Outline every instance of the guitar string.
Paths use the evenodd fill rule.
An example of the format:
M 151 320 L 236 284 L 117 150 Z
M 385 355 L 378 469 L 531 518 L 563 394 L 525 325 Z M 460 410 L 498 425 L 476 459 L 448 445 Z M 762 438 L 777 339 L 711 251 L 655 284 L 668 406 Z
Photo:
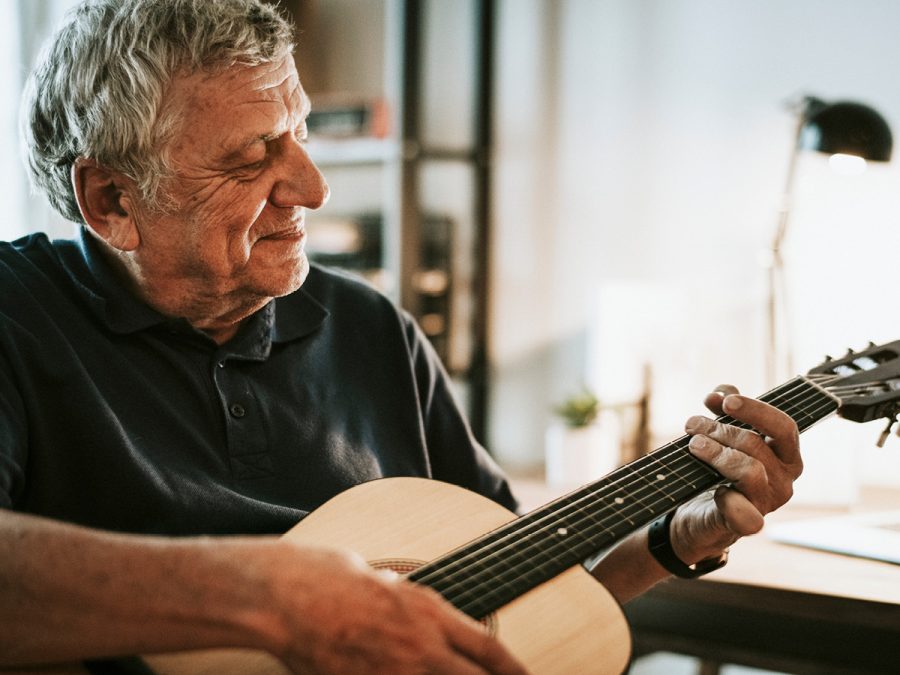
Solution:
M 700 471 L 694 471 L 689 474 L 681 474 L 678 470 L 670 464 L 666 464 L 666 460 L 670 459 L 673 455 L 683 449 L 676 443 L 670 443 L 669 446 L 675 446 L 669 452 L 655 453 L 644 457 L 650 461 L 642 463 L 646 465 L 656 464 L 674 472 L 676 476 L 680 478 L 684 481 L 690 481 L 711 473 L 710 469 L 704 464 L 695 459 L 690 455 L 686 455 L 692 460 L 703 467 Z M 445 580 L 452 580 L 453 572 L 450 568 L 437 568 L 431 575 L 422 575 L 418 581 L 426 583 L 435 577 L 435 572 Z M 575 511 L 584 513 L 583 509 L 578 508 L 578 503 L 585 501 L 586 498 L 595 497 L 602 491 L 614 486 L 613 485 L 601 486 L 601 490 L 595 490 L 587 495 L 582 496 L 571 504 L 567 505 L 563 508 L 571 510 L 571 507 L 575 506 Z M 797 397 L 785 399 L 786 394 L 797 389 L 802 389 L 804 383 L 801 378 L 795 381 L 799 386 L 774 391 L 779 394 L 772 402 L 777 402 L 778 397 L 784 399 L 789 403 L 794 403 Z M 540 522 L 552 515 L 557 516 L 556 520 L 559 521 L 559 514 L 550 514 L 531 523 L 527 523 L 525 528 L 519 529 L 532 529 L 544 527 L 546 530 L 546 523 Z M 664 495 L 664 499 L 671 499 L 671 495 L 667 493 L 663 493 L 656 484 L 650 484 L 650 494 L 656 492 Z M 504 548 L 508 548 L 508 546 L 502 546 L 504 543 L 501 538 L 496 541 L 489 544 L 495 548 L 499 544 L 503 547 L 492 554 L 495 556 L 502 552 Z M 641 491 L 636 494 L 632 494 L 631 498 L 640 503 L 646 503 L 641 497 L 645 488 L 642 487 Z M 455 567 L 465 566 L 468 561 L 464 557 L 454 561 L 452 566 Z M 639 475 L 633 473 L 628 478 L 632 478 L 631 483 L 642 480 L 646 482 L 646 479 Z M 539 529 L 524 536 L 526 539 L 541 533 Z M 517 532 L 512 532 L 504 538 L 508 538 L 514 534 L 521 535 L 521 531 Z M 483 565 L 488 561 L 487 558 L 483 558 L 478 562 Z M 808 408 L 800 411 L 808 415 Z M 810 393 L 821 395 L 821 392 L 815 391 Z M 825 407 L 830 407 L 831 403 L 829 400 Z M 594 516 L 590 515 L 589 518 L 594 521 Z M 621 479 L 613 482 L 621 483 Z M 565 502 L 565 497 L 560 500 Z M 782 405 L 786 401 L 780 401 Z
M 656 485 L 651 485 L 651 495 L 653 491 L 655 491 L 660 494 L 663 494 L 663 499 L 670 499 L 672 495 L 665 493 L 661 492 Z M 646 507 L 646 501 L 639 496 L 632 495 L 636 500 L 636 501 L 644 503 Z M 688 480 L 694 478 L 695 476 L 690 476 L 686 477 L 682 475 L 681 478 L 684 480 Z M 663 464 L 663 466 L 667 466 L 668 468 L 672 468 L 671 465 Z M 530 534 L 533 536 L 538 533 L 534 532 Z M 676 474 L 678 473 L 676 469 Z
M 464 611 L 473 604 L 484 603 L 487 596 L 496 595 L 508 587 L 514 588 L 518 582 L 536 574 L 540 575 L 553 564 L 563 560 L 562 554 L 569 558 L 578 545 L 573 546 L 563 538 L 557 539 L 549 546 L 533 546 L 527 540 L 549 532 L 545 531 L 534 531 L 523 538 L 524 545 L 520 545 L 516 554 L 518 558 L 529 556 L 520 563 L 509 563 L 510 555 L 504 556 L 505 576 L 510 578 L 498 585 L 493 575 L 488 579 L 479 580 L 476 575 L 476 583 L 460 588 L 464 581 L 471 580 L 471 576 L 461 579 L 454 580 L 451 574 L 444 579 L 455 582 L 449 587 L 440 591 Z M 644 512 L 653 515 L 660 512 L 659 508 L 661 504 L 667 507 L 682 501 L 692 494 L 680 495 L 678 501 L 673 502 L 672 494 L 661 491 L 651 483 L 649 492 L 650 496 L 656 498 L 651 501 L 643 494 L 634 498 L 636 502 L 641 503 Z M 598 550 L 597 542 L 582 536 L 583 542 L 589 546 L 572 561 L 566 561 L 559 572 L 587 557 Z M 578 527 L 586 520 L 595 525 L 600 525 L 603 532 L 618 536 L 609 525 L 608 520 L 598 523 L 592 514 L 584 514 L 587 516 L 574 524 L 575 532 L 578 533 Z M 499 550 L 475 563 L 485 572 L 491 572 L 491 557 L 495 558 L 504 551 Z M 538 555 L 547 558 L 549 563 L 535 566 L 534 559 Z M 475 600 L 465 600 L 466 596 L 477 595 Z M 634 525 L 632 518 L 625 518 L 629 523 Z M 646 523 L 641 522 L 635 529 Z M 659 497 L 653 494 L 654 490 Z M 570 524 L 566 527 L 574 527 Z
M 623 478 L 627 480 L 629 488 L 639 481 L 646 481 L 634 468 L 645 469 L 654 463 L 658 464 L 662 461 L 668 459 L 684 450 L 683 441 L 688 437 L 683 437 L 676 441 L 668 444 L 658 451 L 645 456 L 637 461 L 620 468 L 617 472 L 624 475 L 612 481 L 604 481 L 604 485 L 596 487 L 592 485 L 586 486 L 582 491 L 588 490 L 586 494 L 581 494 L 577 491 L 556 501 L 565 502 L 567 498 L 576 497 L 570 504 L 563 504 L 562 512 L 566 509 L 580 511 L 579 503 L 588 500 L 595 501 L 599 494 L 604 491 L 609 492 L 611 487 L 613 490 L 622 488 Z M 518 531 L 511 532 L 506 538 L 514 535 L 518 536 L 522 535 L 524 530 L 544 527 L 546 519 L 553 516 L 555 521 L 568 514 L 551 512 L 547 514 L 541 514 L 542 510 L 547 510 L 555 506 L 555 501 L 545 507 L 522 517 L 527 519 L 529 515 L 535 514 L 543 517 L 527 523 L 520 523 L 517 529 L 513 523 L 511 529 Z M 717 475 L 705 464 L 686 453 L 686 457 L 693 461 L 699 470 L 690 475 L 689 479 L 697 479 L 704 476 Z M 458 567 L 467 564 L 465 558 L 460 558 L 452 562 Z M 495 546 L 503 543 L 502 538 L 492 542 L 488 542 L 488 546 Z M 427 583 L 429 579 L 428 574 L 423 574 L 417 579 Z M 435 571 L 445 574 L 450 573 L 450 569 L 445 567 Z M 798 385 L 803 385 L 802 380 L 797 380 Z M 802 386 L 792 388 L 793 390 L 802 389 Z M 787 400 L 791 403 L 795 402 L 795 398 Z M 483 552 L 480 550 L 471 552 L 474 554 Z M 636 496 L 631 493 L 631 497 Z M 788 389 L 787 393 L 792 390 Z
M 674 474 L 687 484 L 689 482 L 705 475 L 717 475 L 700 462 L 685 454 L 686 459 L 695 463 L 699 471 L 691 470 L 688 474 L 684 474 L 669 462 L 671 452 L 669 455 L 655 456 L 652 459 L 656 461 L 657 466 L 663 466 L 668 470 L 672 470 Z M 638 503 L 646 503 L 642 498 L 647 490 L 643 483 L 639 492 L 632 491 L 631 497 Z M 536 528 L 546 530 L 546 522 L 541 522 L 541 520 L 546 521 L 546 516 L 542 519 L 536 520 L 529 525 L 530 529 L 534 530 Z M 667 498 L 671 498 L 670 494 L 661 492 L 655 483 L 650 486 L 650 493 L 656 492 L 663 494 Z M 634 478 L 647 482 L 640 474 L 634 474 Z M 515 529 L 519 530 L 515 534 L 521 534 L 525 529 L 521 525 Z M 579 501 L 583 502 L 584 499 L 579 500 L 575 499 L 573 504 L 577 510 Z M 549 514 L 558 516 L 554 520 L 554 524 L 559 522 L 559 514 Z M 630 517 L 635 514 L 629 513 L 627 517 L 630 521 Z M 604 521 L 602 525 L 607 527 L 608 523 Z M 465 564 L 466 560 L 460 560 L 461 564 Z M 502 546 L 504 542 L 500 541 L 498 543 Z M 692 488 L 696 489 L 696 485 L 692 485 Z M 497 542 L 493 544 L 496 549 Z M 571 517 L 571 513 L 565 515 Z M 595 496 L 598 491 L 594 490 Z M 682 492 L 685 488 L 681 487 Z M 678 495 L 682 497 L 685 495 Z M 619 516 L 622 510 L 620 510 Z
M 685 451 L 677 464 L 671 463 L 672 453 L 652 458 L 653 464 L 675 474 L 684 484 L 676 487 L 678 491 L 683 491 L 689 486 L 696 491 L 697 485 L 690 482 L 711 475 L 719 475 Z M 638 503 L 644 503 L 647 494 L 661 494 L 666 498 L 671 498 L 674 492 L 665 492 L 660 490 L 659 483 L 648 481 L 642 474 L 635 474 L 636 481 L 642 483 L 639 490 L 630 492 L 629 497 Z M 572 517 L 572 505 L 577 513 L 584 513 L 584 509 L 580 508 L 586 500 L 582 498 L 573 502 L 568 508 L 571 513 L 551 514 L 556 522 L 560 521 L 565 517 Z M 596 514 L 602 518 L 600 525 L 607 529 L 609 516 L 614 515 L 621 517 L 623 509 L 611 509 L 601 510 Z M 531 529 L 542 528 L 546 529 L 546 522 L 537 521 L 531 524 Z M 595 500 L 600 491 L 594 490 L 592 496 Z M 684 462 L 689 462 L 686 473 L 684 473 Z M 628 513 L 626 517 L 630 520 L 635 514 Z M 581 525 L 577 520 L 574 524 Z M 542 520 L 546 521 L 547 517 Z
M 653 491 L 654 491 L 663 496 L 663 502 L 667 499 L 671 499 L 671 494 L 660 491 L 655 485 L 651 485 L 651 495 Z M 641 497 L 636 497 L 636 501 L 643 503 L 646 508 L 647 504 L 646 499 L 641 499 Z M 540 533 L 534 532 L 529 536 L 533 536 Z M 655 502 L 654 506 L 659 503 L 660 502 Z M 683 475 L 681 479 L 686 479 Z M 566 548 L 570 548 L 567 543 Z M 592 545 L 594 545 L 590 542 L 586 542 Z M 589 518 L 593 519 L 593 515 Z M 522 552 L 527 552 L 526 550 Z
M 851 393 L 862 389 L 863 391 L 872 389 L 873 388 L 884 387 L 888 385 L 890 381 L 888 380 L 877 380 L 865 383 L 866 384 L 849 385 L 851 384 L 832 387 L 829 390 L 836 391 L 843 391 Z
M 665 459 L 684 449 L 684 444 L 688 437 L 686 436 L 663 446 L 655 452 L 641 457 L 637 461 L 613 471 L 611 475 L 603 480 L 604 484 L 600 489 L 607 487 L 615 487 L 622 482 L 623 478 L 632 479 L 640 476 L 634 471 L 629 472 L 630 469 L 643 468 L 657 460 Z M 580 490 L 560 498 L 546 507 L 556 506 L 557 502 L 563 502 L 569 499 L 579 496 L 579 492 L 587 491 L 596 486 L 588 485 Z M 599 493 L 595 490 L 581 496 L 581 500 L 594 497 Z M 712 471 L 706 465 L 696 461 L 701 466 L 708 472 Z M 525 518 L 537 512 L 526 514 Z M 577 505 L 577 500 L 573 500 L 573 504 Z M 620 476 L 616 477 L 617 472 Z
M 896 378 L 871 380 L 854 384 L 850 384 L 836 385 L 831 383 L 848 378 L 860 373 L 865 373 L 868 371 L 859 371 L 851 375 L 843 375 L 821 374 L 809 375 L 805 376 L 808 380 L 818 383 L 827 381 L 829 390 L 850 389 L 855 389 L 873 386 L 882 386 L 896 380 Z
M 649 503 L 646 497 L 643 495 L 637 499 L 643 504 L 645 509 L 652 507 L 653 509 L 657 509 L 660 503 L 664 504 L 667 500 L 671 501 L 672 494 L 657 490 L 656 491 L 656 495 L 651 495 L 655 498 Z M 584 557 L 596 551 L 595 542 L 587 540 L 585 541 L 589 547 L 583 550 Z M 539 548 L 537 552 L 544 554 L 544 557 L 549 557 L 550 563 L 554 562 L 554 557 L 549 555 L 555 552 L 546 546 L 541 550 Z M 569 563 L 557 569 L 557 572 L 562 571 L 571 564 L 575 564 L 578 560 L 570 560 Z M 490 594 L 495 594 L 503 589 L 494 590 L 491 588 L 485 588 L 486 592 Z M 572 547 L 566 542 L 563 552 L 567 552 Z M 457 600 L 458 603 L 462 605 L 462 601 L 465 595 L 461 595 Z M 515 578 L 510 580 L 509 585 L 511 585 L 520 580 Z M 521 570 L 515 569 L 510 569 L 514 573 L 519 574 Z M 523 561 L 523 563 L 529 563 L 533 568 L 533 562 L 529 561 Z M 682 500 L 688 495 L 679 495 Z M 554 546 L 555 549 L 559 550 L 561 546 Z M 541 573 L 544 571 L 539 569 L 537 573 Z M 525 576 L 520 576 L 520 578 L 528 578 Z M 542 581 L 545 579 L 543 578 L 538 581 Z M 533 536 L 538 533 L 533 533 L 532 536 Z M 511 566 L 507 565 L 508 569 Z
M 826 399 L 820 406 L 816 413 L 821 412 L 832 413 L 837 407 L 834 401 L 829 398 L 826 393 Z M 650 487 L 655 490 L 658 494 L 662 496 L 662 501 L 664 504 L 666 500 L 672 500 L 672 495 L 661 490 L 655 485 L 651 483 Z M 486 593 L 497 595 L 502 588 L 498 590 L 495 583 L 492 588 L 486 588 Z M 468 607 L 472 606 L 474 602 L 470 602 L 465 605 L 461 604 L 461 599 L 456 602 L 460 604 L 460 608 L 466 611 Z M 519 577 L 513 579 L 505 585 L 512 586 L 518 581 L 524 577 L 524 575 L 520 575 Z M 484 595 L 480 595 L 478 599 L 474 601 L 475 606 L 479 603 L 484 604 Z M 530 560 L 526 561 L 531 569 L 527 570 L 533 574 L 534 568 L 533 564 Z M 547 554 L 551 552 L 546 549 L 537 551 L 540 553 Z M 588 520 L 595 520 L 592 514 L 588 514 Z M 806 414 L 809 414 L 808 406 L 802 411 Z M 667 465 L 669 469 L 672 469 L 677 474 L 677 469 L 674 469 L 671 465 Z M 647 504 L 643 499 L 637 499 L 641 501 L 646 508 Z M 656 506 L 661 502 L 657 501 L 653 505 Z M 527 553 L 527 550 L 523 549 L 521 553 Z M 592 544 L 591 540 L 586 540 L 587 543 Z M 571 549 L 567 544 L 565 550 Z M 517 568 L 513 568 L 512 571 L 517 572 Z M 539 533 L 533 532 L 531 536 Z M 818 421 L 818 419 L 813 419 L 813 422 Z M 486 610 L 487 611 L 491 610 L 489 606 Z M 553 562 L 553 557 L 551 557 L 551 562 Z M 819 416 L 820 419 L 823 416 Z M 538 571 L 541 571 L 539 567 Z M 541 579 L 542 582 L 545 579 Z M 477 588 L 473 590 L 477 590 Z
M 499 589 L 494 578 L 484 580 L 468 588 L 464 588 L 455 600 L 452 595 L 448 598 L 462 610 L 474 615 L 469 609 L 479 604 L 483 604 L 486 596 L 496 595 L 502 591 L 504 586 L 513 588 L 520 579 L 526 579 L 529 573 L 533 576 L 535 572 L 540 573 L 548 565 L 541 565 L 535 566 L 532 557 L 512 566 L 507 565 L 506 575 L 518 574 L 518 576 L 500 584 Z M 663 492 L 651 484 L 651 495 L 654 490 L 662 497 L 652 502 L 652 506 L 645 499 L 637 498 L 644 506 L 645 510 L 649 509 L 654 510 L 660 505 L 671 499 L 671 495 Z M 555 563 L 560 557 L 554 554 L 549 548 L 529 550 L 524 548 L 519 551 L 520 555 L 527 553 L 538 553 L 549 559 L 548 563 Z M 564 554 L 568 552 L 573 548 L 567 543 L 561 542 Z M 464 601 L 465 596 L 476 592 L 479 596 L 472 600 Z M 584 558 L 596 551 L 595 547 L 584 552 Z M 527 538 L 533 538 L 541 532 L 532 532 Z M 452 587 L 441 592 L 447 593 L 456 590 Z M 521 568 L 527 565 L 527 569 L 524 574 L 520 573 Z M 593 547 L 593 542 L 585 539 L 585 543 Z M 594 520 L 593 516 L 588 513 L 588 520 Z M 550 548 L 559 549 L 561 545 L 555 545 Z M 564 571 L 570 564 L 563 568 L 558 571 Z M 608 527 L 603 529 L 608 532 Z M 485 610 L 490 612 L 490 607 Z

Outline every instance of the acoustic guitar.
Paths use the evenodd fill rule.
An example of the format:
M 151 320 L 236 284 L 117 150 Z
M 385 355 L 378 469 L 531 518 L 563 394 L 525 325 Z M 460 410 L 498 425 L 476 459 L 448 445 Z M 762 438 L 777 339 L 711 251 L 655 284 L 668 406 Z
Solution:
M 387 478 L 363 484 L 337 495 L 284 535 L 298 542 L 354 549 L 375 567 L 393 569 L 435 590 L 461 611 L 481 621 L 534 673 L 544 675 L 583 673 L 621 673 L 628 665 L 631 651 L 629 630 L 618 603 L 584 568 L 581 563 L 690 499 L 727 482 L 719 473 L 687 452 L 689 436 L 683 436 L 565 496 L 520 517 L 474 493 L 435 481 L 412 478 Z M 900 413 L 900 340 L 828 361 L 759 397 L 793 417 L 801 432 L 834 413 L 857 422 L 888 418 L 883 441 Z M 171 675 L 273 673 L 287 673 L 278 661 L 264 653 L 240 650 L 213 650 L 143 657 L 153 671 Z M 748 428 L 727 415 L 719 421 Z

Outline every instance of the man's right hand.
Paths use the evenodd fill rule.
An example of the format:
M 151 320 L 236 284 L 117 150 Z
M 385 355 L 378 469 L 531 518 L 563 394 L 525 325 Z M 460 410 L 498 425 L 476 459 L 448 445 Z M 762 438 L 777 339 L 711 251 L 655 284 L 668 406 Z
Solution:
M 0 596 L 0 669 L 47 665 L 134 654 L 154 654 L 235 647 L 267 650 L 296 673 L 491 673 L 509 675 L 525 673 L 508 651 L 479 625 L 429 589 L 386 572 L 375 572 L 354 553 L 311 547 L 275 537 L 171 538 L 120 535 L 0 509 L 0 587 L 6 589 Z
M 254 557 L 260 579 L 267 579 L 270 605 L 278 608 L 274 627 L 275 643 L 271 650 L 294 672 L 337 673 L 360 672 L 375 674 L 420 673 L 474 674 L 478 673 L 517 674 L 526 672 L 501 644 L 487 633 L 482 625 L 458 611 L 433 590 L 407 582 L 394 573 L 373 571 L 361 558 L 349 552 L 303 547 L 280 539 L 269 549 L 268 555 Z

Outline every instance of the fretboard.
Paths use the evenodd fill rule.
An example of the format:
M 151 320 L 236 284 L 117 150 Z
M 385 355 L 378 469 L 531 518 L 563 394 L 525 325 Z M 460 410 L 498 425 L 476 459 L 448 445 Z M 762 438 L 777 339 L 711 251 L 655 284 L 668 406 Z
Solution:
M 460 610 L 475 618 L 482 618 L 533 588 L 616 543 L 684 502 L 727 481 L 711 467 L 691 455 L 687 449 L 689 436 L 682 436 L 647 455 L 619 468 L 602 478 L 531 512 L 440 558 L 421 567 L 409 575 L 409 579 L 435 589 Z M 837 400 L 806 378 L 798 377 L 759 397 L 793 417 L 801 432 L 838 410 Z M 749 426 L 724 415 L 718 421 L 744 428 Z

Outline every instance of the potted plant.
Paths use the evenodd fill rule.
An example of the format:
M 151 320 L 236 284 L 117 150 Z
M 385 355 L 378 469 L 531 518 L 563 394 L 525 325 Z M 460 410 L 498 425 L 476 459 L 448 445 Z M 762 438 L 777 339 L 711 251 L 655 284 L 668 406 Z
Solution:
M 555 407 L 554 411 L 565 423 L 569 428 L 581 428 L 592 424 L 596 419 L 600 410 L 600 401 L 590 389 L 584 388 L 582 392 L 568 398 L 561 404 Z
M 618 466 L 620 436 L 618 418 L 613 410 L 605 411 L 598 397 L 586 386 L 581 391 L 567 398 L 553 409 L 555 420 L 547 429 L 545 440 L 545 464 L 547 485 L 559 488 L 574 488 L 598 478 Z

